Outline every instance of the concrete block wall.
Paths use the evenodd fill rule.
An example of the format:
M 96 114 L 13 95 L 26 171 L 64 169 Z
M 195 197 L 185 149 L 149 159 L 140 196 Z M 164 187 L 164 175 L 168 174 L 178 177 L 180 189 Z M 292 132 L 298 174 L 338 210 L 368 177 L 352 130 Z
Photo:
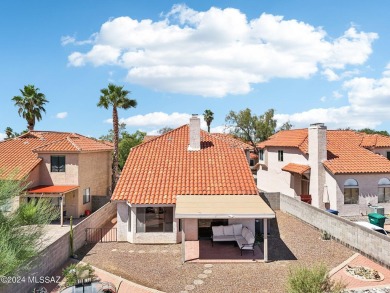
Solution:
M 9 285 L 0 287 L 0 292 L 9 293 L 19 293 L 33 292 L 34 288 L 44 287 L 46 284 L 37 284 L 27 281 L 33 277 L 37 279 L 40 277 L 50 276 L 61 266 L 68 260 L 70 252 L 70 242 L 69 231 L 49 246 L 43 249 L 37 257 L 33 260 L 30 263 L 27 270 L 22 270 L 14 275 L 25 278 L 25 282 L 10 284 Z M 114 218 L 116 214 L 116 203 L 107 203 L 107 204 L 78 224 L 74 226 L 74 246 L 75 250 L 79 249 L 85 244 L 86 238 L 85 228 L 97 228 L 102 226 L 106 223 Z
M 324 230 L 331 234 L 336 239 L 342 243 L 357 250 L 363 254 L 373 259 L 379 263 L 390 268 L 390 237 L 378 233 L 364 227 L 359 226 L 350 221 L 334 215 L 293 198 L 280 193 L 280 210 L 290 214 L 319 229 Z

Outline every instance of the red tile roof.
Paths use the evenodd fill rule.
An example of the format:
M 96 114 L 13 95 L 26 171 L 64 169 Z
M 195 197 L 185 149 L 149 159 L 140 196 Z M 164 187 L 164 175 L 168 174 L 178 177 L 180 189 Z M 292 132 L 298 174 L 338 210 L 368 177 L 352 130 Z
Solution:
M 112 197 L 113 200 L 125 200 L 132 204 L 175 204 L 177 195 L 233 195 L 258 194 L 257 188 L 250 170 L 244 151 L 240 148 L 234 147 L 224 139 L 219 138 L 201 130 L 201 151 L 188 151 L 189 137 L 189 126 L 185 125 L 133 148 L 130 153 Z
M 212 135 L 219 138 L 224 140 L 230 144 L 235 147 L 241 148 L 249 150 L 253 150 L 254 148 L 252 145 L 239 139 L 235 137 L 231 134 L 219 133 L 211 133 L 211 135 Z
M 390 161 L 385 157 L 378 155 L 366 148 L 390 147 L 390 137 L 379 135 L 371 135 L 359 132 L 344 130 L 327 130 L 327 140 L 328 160 L 324 162 L 324 166 L 331 172 L 335 174 L 362 173 L 390 173 Z M 279 147 L 292 147 L 299 148 L 303 153 L 308 154 L 308 133 L 307 129 L 296 129 L 298 130 L 281 131 L 270 137 L 270 139 L 259 144 L 261 148 L 274 146 Z
M 310 166 L 306 165 L 297 164 L 293 163 L 290 163 L 288 164 L 281 169 L 284 171 L 285 171 L 293 173 L 297 173 L 301 175 L 309 170 L 310 170 Z
M 269 137 L 269 139 L 258 144 L 258 147 L 263 148 L 270 146 L 281 147 L 294 147 L 299 148 L 302 152 L 307 153 L 308 145 L 307 137 L 308 135 L 307 129 L 296 129 L 290 130 L 280 131 Z
M 147 135 L 145 136 L 144 137 L 144 138 L 142 142 L 144 143 L 149 141 L 161 135 Z
M 45 194 L 60 193 L 64 193 L 69 192 L 75 190 L 79 188 L 79 186 L 55 186 L 41 185 L 32 188 L 28 190 L 28 193 L 33 194 L 40 194 L 44 193 Z
M 73 133 L 63 132 L 41 131 L 31 131 L 21 136 L 0 142 L 0 178 L 8 178 L 12 176 L 16 179 L 20 179 L 27 175 L 38 165 L 41 160 L 36 153 L 43 152 L 61 152 L 65 153 L 70 152 L 111 151 L 112 147 L 88 137 Z

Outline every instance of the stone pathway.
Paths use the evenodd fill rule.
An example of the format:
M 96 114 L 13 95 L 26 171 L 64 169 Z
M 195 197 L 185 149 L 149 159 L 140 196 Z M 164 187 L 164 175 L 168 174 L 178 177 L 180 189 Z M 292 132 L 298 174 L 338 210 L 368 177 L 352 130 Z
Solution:
M 196 288 L 196 286 L 199 286 L 203 284 L 204 283 L 203 279 L 205 279 L 212 273 L 212 269 L 213 265 L 211 264 L 205 264 L 204 267 L 204 271 L 196 277 L 198 278 L 194 280 L 192 284 L 186 286 L 184 291 L 180 291 L 180 293 L 188 293 Z

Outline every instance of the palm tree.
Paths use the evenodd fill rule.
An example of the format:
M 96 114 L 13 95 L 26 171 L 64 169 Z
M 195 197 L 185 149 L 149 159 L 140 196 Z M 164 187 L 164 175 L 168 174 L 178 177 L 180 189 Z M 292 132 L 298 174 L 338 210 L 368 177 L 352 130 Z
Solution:
M 207 123 L 208 131 L 210 134 L 210 127 L 212 120 L 213 122 L 214 116 L 213 118 L 214 113 L 210 110 L 205 110 L 203 115 L 204 117 L 205 122 Z
M 6 134 L 8 139 L 14 137 L 14 133 L 12 128 L 11 127 L 7 127 L 5 130 L 5 134 Z
M 100 99 L 97 105 L 99 107 L 103 107 L 107 110 L 111 105 L 112 109 L 112 114 L 114 137 L 113 136 L 114 150 L 113 158 L 112 175 L 112 192 L 114 191 L 118 178 L 118 173 L 119 151 L 118 149 L 119 131 L 118 114 L 117 109 L 120 108 L 124 109 L 135 108 L 137 104 L 136 100 L 129 99 L 128 96 L 131 91 L 123 90 L 123 86 L 118 86 L 110 83 L 107 88 L 101 89 L 101 94 Z
M 37 88 L 33 85 L 24 86 L 24 90 L 20 89 L 22 96 L 15 96 L 11 99 L 15 102 L 15 106 L 19 107 L 18 112 L 19 116 L 23 117 L 27 122 L 27 126 L 30 131 L 34 130 L 35 122 L 36 120 L 39 121 L 42 119 L 41 112 L 45 112 L 44 104 L 48 102 L 46 99 L 44 94 L 39 92 L 39 88 Z

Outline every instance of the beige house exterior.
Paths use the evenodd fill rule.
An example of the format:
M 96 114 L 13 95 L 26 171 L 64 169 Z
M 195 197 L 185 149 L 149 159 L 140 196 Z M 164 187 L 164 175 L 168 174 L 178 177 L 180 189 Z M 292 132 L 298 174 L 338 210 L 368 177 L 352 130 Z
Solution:
M 54 205 L 58 205 L 62 210 L 61 215 L 67 218 L 71 217 L 78 218 L 96 209 L 92 204 L 94 197 L 99 197 L 101 203 L 109 201 L 110 195 L 112 158 L 112 146 L 88 137 L 73 133 L 45 131 L 31 131 L 19 137 L 0 142 L 0 170 L 6 170 L 0 175 L 4 179 L 9 179 L 10 174 L 18 179 L 27 178 L 29 185 L 25 196 L 20 197 L 20 201 L 27 200 L 34 197 L 49 197 Z
M 259 145 L 262 149 L 260 156 L 257 187 L 261 190 L 267 192 L 280 192 L 292 197 L 310 198 L 312 205 L 322 209 L 330 209 L 338 211 L 340 216 L 356 216 L 373 212 L 372 206 L 382 206 L 386 214 L 390 212 L 390 151 L 390 137 L 360 133 L 352 131 L 328 130 L 324 124 L 312 124 L 308 129 L 301 129 L 281 131 Z

